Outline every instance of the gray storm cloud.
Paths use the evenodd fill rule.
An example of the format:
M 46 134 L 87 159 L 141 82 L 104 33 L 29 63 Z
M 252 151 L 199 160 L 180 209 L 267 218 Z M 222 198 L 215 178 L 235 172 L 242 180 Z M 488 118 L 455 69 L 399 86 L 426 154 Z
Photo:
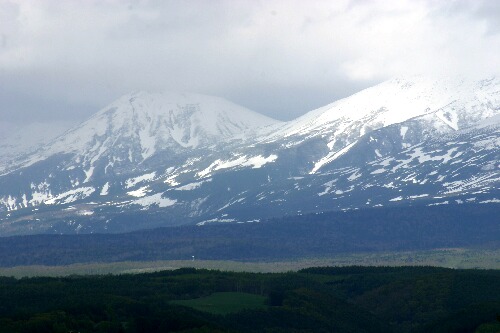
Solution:
M 458 74 L 481 77 L 497 75 L 500 68 L 500 8 L 497 1 L 339 1 L 132 1 L 3 1 L 0 6 L 0 121 L 19 121 L 23 119 L 81 119 L 123 94 L 136 90 L 161 90 L 188 91 L 217 95 L 278 119 L 289 119 L 390 77 L 419 74 L 428 75 Z

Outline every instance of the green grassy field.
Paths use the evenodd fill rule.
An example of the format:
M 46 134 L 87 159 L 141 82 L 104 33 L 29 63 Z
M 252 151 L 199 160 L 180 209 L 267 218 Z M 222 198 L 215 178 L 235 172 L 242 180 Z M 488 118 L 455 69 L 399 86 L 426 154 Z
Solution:
M 21 266 L 5 268 L 0 268 L 0 276 L 26 277 L 39 276 L 97 275 L 104 274 L 121 274 L 151 272 L 189 267 L 215 269 L 223 271 L 246 272 L 280 272 L 295 271 L 309 267 L 332 266 L 350 266 L 354 265 L 371 266 L 431 266 L 451 268 L 463 268 L 500 269 L 500 250 L 452 249 L 438 249 L 430 251 L 404 252 L 343 254 L 327 258 L 305 258 L 296 260 L 273 262 L 214 261 L 210 260 L 183 260 L 136 262 L 95 263 L 85 263 L 62 266 Z
M 266 297 L 258 295 L 239 292 L 217 292 L 205 297 L 187 300 L 181 300 L 173 301 L 170 303 L 186 306 L 197 310 L 214 314 L 219 314 L 226 315 L 224 314 L 235 313 L 247 309 L 254 309 L 265 308 L 265 303 Z

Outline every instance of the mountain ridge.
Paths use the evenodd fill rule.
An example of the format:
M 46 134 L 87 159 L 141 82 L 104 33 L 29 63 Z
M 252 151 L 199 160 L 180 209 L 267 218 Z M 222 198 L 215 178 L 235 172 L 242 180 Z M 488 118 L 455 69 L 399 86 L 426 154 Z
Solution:
M 65 136 L 56 140 L 61 153 L 47 154 L 48 158 L 28 156 L 33 162 L 0 177 L 0 229 L 11 230 L 20 221 L 35 229 L 56 230 L 55 224 L 74 224 L 75 232 L 88 227 L 76 225 L 76 216 L 85 216 L 88 224 L 102 223 L 115 215 L 160 211 L 171 219 L 171 224 L 252 221 L 293 213 L 353 209 L 397 204 L 406 205 L 421 202 L 427 204 L 442 204 L 448 197 L 463 202 L 499 201 L 499 148 L 500 81 L 495 78 L 472 82 L 450 80 L 446 82 L 417 78 L 412 80 L 393 79 L 316 110 L 289 122 L 281 123 L 215 98 L 198 95 L 156 95 L 141 92 L 124 96 L 100 111 L 83 125 L 82 135 L 90 133 L 84 141 L 78 139 L 81 135 Z M 204 106 L 213 102 L 222 108 L 207 107 L 209 118 L 203 118 Z M 85 153 L 68 148 L 75 139 Z M 223 110 L 236 110 L 231 116 Z
M 53 155 L 63 153 L 78 153 L 82 155 L 101 148 L 108 149 L 110 140 L 114 146 L 121 138 L 139 141 L 138 151 L 129 150 L 128 155 L 129 162 L 139 162 L 148 158 L 153 155 L 157 148 L 196 148 L 201 145 L 212 144 L 217 140 L 227 140 L 254 128 L 273 124 L 279 122 L 268 117 L 261 115 L 221 98 L 197 94 L 175 93 L 147 93 L 141 91 L 122 96 L 114 102 L 100 110 L 86 121 L 68 130 L 64 137 L 59 137 L 43 147 L 31 157 L 18 163 L 23 168 Z M 100 147 L 90 147 L 102 137 L 105 137 Z

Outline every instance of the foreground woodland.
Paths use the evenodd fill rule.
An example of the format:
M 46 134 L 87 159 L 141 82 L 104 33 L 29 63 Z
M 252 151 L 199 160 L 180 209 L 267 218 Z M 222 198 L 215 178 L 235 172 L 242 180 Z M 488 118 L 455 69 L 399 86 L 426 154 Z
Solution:
M 500 270 L 458 270 L 430 267 L 369 267 L 353 266 L 311 268 L 285 273 L 241 273 L 189 268 L 151 273 L 137 274 L 26 278 L 18 279 L 7 277 L 0 277 L 0 332 L 179 332 L 447 332 L 500 332 Z

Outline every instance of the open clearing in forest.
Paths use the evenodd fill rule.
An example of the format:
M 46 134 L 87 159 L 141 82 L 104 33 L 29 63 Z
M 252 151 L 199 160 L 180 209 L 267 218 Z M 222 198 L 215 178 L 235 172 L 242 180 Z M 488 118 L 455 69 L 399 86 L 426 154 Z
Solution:
M 180 300 L 172 301 L 172 303 L 189 307 L 201 311 L 216 314 L 223 314 L 235 313 L 244 310 L 263 308 L 265 308 L 265 303 L 266 297 L 258 295 L 239 292 L 217 292 L 205 297 L 187 300 Z

